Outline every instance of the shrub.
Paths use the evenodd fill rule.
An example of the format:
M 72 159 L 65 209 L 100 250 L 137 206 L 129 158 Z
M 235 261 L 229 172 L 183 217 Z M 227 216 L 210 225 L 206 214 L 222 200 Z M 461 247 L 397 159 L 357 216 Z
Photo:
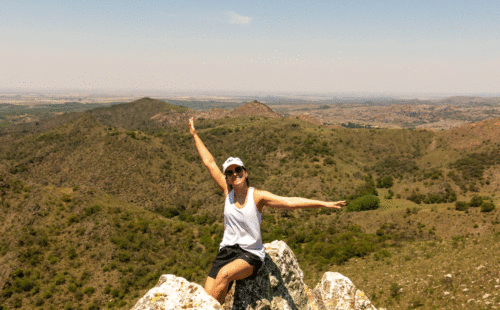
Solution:
M 480 196 L 474 195 L 476 196 L 473 196 L 470 202 L 470 207 L 480 207 L 483 203 L 483 198 Z
M 14 283 L 13 286 L 15 291 L 29 291 L 33 288 L 35 287 L 36 283 L 34 279 L 30 278 L 17 278 Z
M 77 287 L 75 283 L 70 283 L 68 286 L 68 291 L 71 292 L 75 292 L 77 289 Z
M 494 210 L 495 208 L 495 207 L 494 203 L 490 202 L 483 202 L 481 205 L 481 212 L 490 212 Z
M 400 297 L 401 287 L 398 283 L 392 283 L 390 287 L 390 293 L 391 297 L 396 298 Z
M 351 199 L 355 199 L 366 195 L 371 195 L 378 196 L 378 193 L 376 189 L 375 183 L 371 175 L 367 175 L 365 178 L 365 184 L 364 184 L 360 186 L 356 189 L 355 193 L 350 196 Z
M 91 215 L 96 213 L 100 211 L 101 209 L 102 208 L 98 205 L 94 205 L 92 206 L 84 209 L 84 211 L 86 216 L 91 216 Z
M 80 219 L 79 219 L 78 215 L 74 214 L 73 214 L 69 216 L 68 219 L 68 224 L 72 225 L 70 224 L 74 223 L 78 223 Z
M 84 290 L 84 294 L 88 295 L 88 296 L 92 295 L 95 291 L 95 288 L 93 287 L 86 287 Z
M 346 208 L 346 212 L 361 211 L 374 210 L 379 208 L 380 204 L 380 199 L 374 195 L 369 194 L 355 199 L 349 203 L 349 204 Z
M 457 201 L 455 204 L 455 209 L 459 211 L 467 211 L 469 207 L 468 203 L 464 201 Z
M 16 308 L 21 308 L 22 306 L 22 299 L 19 297 L 15 297 L 13 301 L 13 307 Z
M 383 198 L 387 199 L 392 199 L 394 195 L 394 191 L 391 189 L 388 190 L 388 195 Z
M 57 275 L 56 274 L 55 280 L 55 284 L 57 285 L 61 285 L 65 283 L 65 275 L 61 273 Z
M 122 251 L 119 251 L 117 256 L 120 262 L 126 262 L 130 261 L 130 254 L 129 252 L 125 250 L 120 250 Z
M 93 303 L 91 303 L 88 307 L 87 309 L 90 310 L 99 310 L 100 308 L 99 306 Z
M 71 202 L 72 200 L 72 198 L 70 194 L 63 194 L 62 197 L 62 201 L 67 202 Z
M 110 294 L 112 289 L 112 288 L 111 284 L 109 284 L 105 287 L 104 292 L 106 294 Z
M 426 197 L 425 195 L 416 193 L 415 191 L 412 191 L 411 195 L 407 197 L 407 200 L 414 202 L 418 204 L 420 204 Z
M 167 218 L 172 218 L 180 214 L 179 210 L 177 208 L 173 207 L 165 207 L 163 208 L 159 208 L 158 210 L 154 210 L 156 211 Z
M 325 158 L 323 162 L 324 165 L 334 165 L 335 163 L 335 162 L 331 156 L 329 156 Z
M 381 177 L 377 178 L 377 188 L 390 188 L 394 185 L 394 181 L 392 176 L 383 176 L 385 177 Z
M 77 257 L 76 249 L 72 246 L 70 248 L 69 246 L 68 253 L 68 258 L 72 260 L 73 259 Z
M 111 295 L 116 298 L 122 298 L 124 295 L 122 291 L 117 288 L 111 290 Z

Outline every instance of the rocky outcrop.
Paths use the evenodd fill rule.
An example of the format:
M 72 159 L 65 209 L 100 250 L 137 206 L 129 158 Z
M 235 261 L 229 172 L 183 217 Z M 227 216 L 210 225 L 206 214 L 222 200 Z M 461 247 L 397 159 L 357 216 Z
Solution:
M 174 275 L 162 275 L 157 285 L 138 301 L 132 310 L 187 309 L 212 309 L 279 310 L 283 309 L 290 310 L 376 310 L 363 292 L 357 289 L 349 279 L 336 272 L 326 272 L 317 286 L 313 289 L 309 289 L 303 280 L 303 273 L 292 250 L 282 241 L 275 241 L 264 245 L 266 250 L 266 259 L 255 280 L 245 279 L 237 281 L 228 294 L 223 307 L 212 297 L 207 294 L 201 286 Z
M 225 310 L 232 309 L 307 309 L 308 302 L 307 287 L 303 280 L 303 273 L 292 250 L 288 246 L 285 242 L 279 241 L 272 241 L 274 242 L 265 244 L 266 256 L 263 266 L 258 273 L 256 279 L 252 280 L 245 279 L 236 282 L 234 291 L 229 292 L 223 307 Z
M 348 310 L 352 309 L 361 310 L 376 310 L 363 291 L 357 289 L 354 285 L 351 280 L 337 272 L 326 272 L 314 290 L 320 293 L 325 309 Z
M 206 293 L 203 287 L 197 284 L 190 282 L 183 278 L 172 275 L 162 275 L 157 285 L 146 293 L 136 304 L 133 309 L 136 310 L 166 310 L 189 309 L 222 309 L 218 301 Z

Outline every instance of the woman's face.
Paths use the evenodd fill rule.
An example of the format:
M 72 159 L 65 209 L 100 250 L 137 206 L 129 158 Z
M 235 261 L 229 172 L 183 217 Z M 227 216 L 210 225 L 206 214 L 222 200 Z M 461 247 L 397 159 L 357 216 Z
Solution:
M 230 165 L 226 170 L 226 181 L 228 185 L 236 186 L 237 187 L 246 184 L 246 179 L 248 175 L 248 172 L 244 169 L 240 169 L 241 167 L 237 165 Z M 238 174 L 235 170 L 241 170 Z M 233 173 L 228 173 L 228 172 L 232 172 Z

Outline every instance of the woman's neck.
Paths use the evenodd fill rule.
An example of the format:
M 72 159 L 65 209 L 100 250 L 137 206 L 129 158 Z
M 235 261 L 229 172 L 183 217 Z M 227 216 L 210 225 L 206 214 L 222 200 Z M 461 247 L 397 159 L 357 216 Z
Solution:
M 248 191 L 249 188 L 248 187 L 245 183 L 242 187 L 238 188 L 233 187 L 235 200 L 240 201 L 242 200 L 245 201 Z

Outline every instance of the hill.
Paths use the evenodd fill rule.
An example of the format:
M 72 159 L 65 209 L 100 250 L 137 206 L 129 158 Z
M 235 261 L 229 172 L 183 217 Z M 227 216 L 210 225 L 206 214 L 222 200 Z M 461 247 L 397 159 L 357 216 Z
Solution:
M 192 110 L 178 106 L 169 104 L 163 101 L 149 98 L 147 97 L 128 103 L 119 104 L 109 107 L 95 109 L 90 112 L 94 117 L 105 125 L 112 127 L 118 127 L 123 128 L 144 130 L 153 127 L 158 123 L 151 119 L 158 114 L 170 115 L 183 114 L 193 111 Z
M 231 111 L 231 114 L 236 117 L 241 116 L 256 116 L 276 118 L 283 117 L 278 113 L 274 112 L 271 108 L 257 101 L 252 101 L 254 102 L 249 102 L 244 104 L 237 108 Z
M 4 308 L 130 308 L 163 273 L 175 274 L 202 285 L 223 233 L 222 195 L 202 165 L 185 123 L 159 127 L 150 118 L 162 113 L 189 116 L 191 111 L 173 110 L 165 103 L 145 98 L 141 103 L 76 114 L 38 124 L 45 129 L 0 135 L 0 232 L 3 236 L 0 242 L 0 292 Z M 195 124 L 199 134 L 220 165 L 229 156 L 239 156 L 248 166 L 251 185 L 281 195 L 329 200 L 354 199 L 369 192 L 378 194 L 381 208 L 365 212 L 337 213 L 327 210 L 286 210 L 264 209 L 262 231 L 264 242 L 284 239 L 294 252 L 307 276 L 305 282 L 312 286 L 326 270 L 342 270 L 369 295 L 374 293 L 377 307 L 405 308 L 419 296 L 424 308 L 449 308 L 455 303 L 442 297 L 445 291 L 458 292 L 464 280 L 470 293 L 461 292 L 460 298 L 479 300 L 492 290 L 499 275 L 491 261 L 498 249 L 500 179 L 498 175 L 500 143 L 494 137 L 498 127 L 485 122 L 491 141 L 465 148 L 450 147 L 456 140 L 469 138 L 467 129 L 457 134 L 449 131 L 326 128 L 293 118 L 236 116 L 212 119 L 198 119 Z M 454 274 L 455 283 L 451 287 L 439 284 L 443 270 L 466 270 L 467 259 L 482 263 L 481 273 Z M 492 212 L 481 212 L 481 207 L 468 207 L 466 212 L 455 210 L 455 200 L 470 202 L 478 197 L 497 206 Z M 426 286 L 421 282 L 403 281 L 401 277 L 422 279 L 426 271 L 437 280 Z M 144 116 L 128 121 L 123 116 L 136 112 Z M 403 288 L 403 294 L 391 289 L 393 282 Z M 473 286 L 471 281 L 486 281 L 482 288 Z M 446 252 L 464 260 L 447 260 Z M 470 304 L 470 309 L 480 309 L 484 304 Z M 265 107 L 256 106 L 256 110 L 270 113 Z M 430 290 L 424 298 L 417 290 Z M 416 263 L 427 259 L 425 267 Z
M 494 118 L 470 124 L 457 128 L 451 129 L 447 134 L 450 140 L 450 146 L 457 149 L 466 148 L 472 148 L 480 146 L 484 144 L 495 144 L 500 143 L 500 135 L 498 134 L 500 131 L 500 118 Z

